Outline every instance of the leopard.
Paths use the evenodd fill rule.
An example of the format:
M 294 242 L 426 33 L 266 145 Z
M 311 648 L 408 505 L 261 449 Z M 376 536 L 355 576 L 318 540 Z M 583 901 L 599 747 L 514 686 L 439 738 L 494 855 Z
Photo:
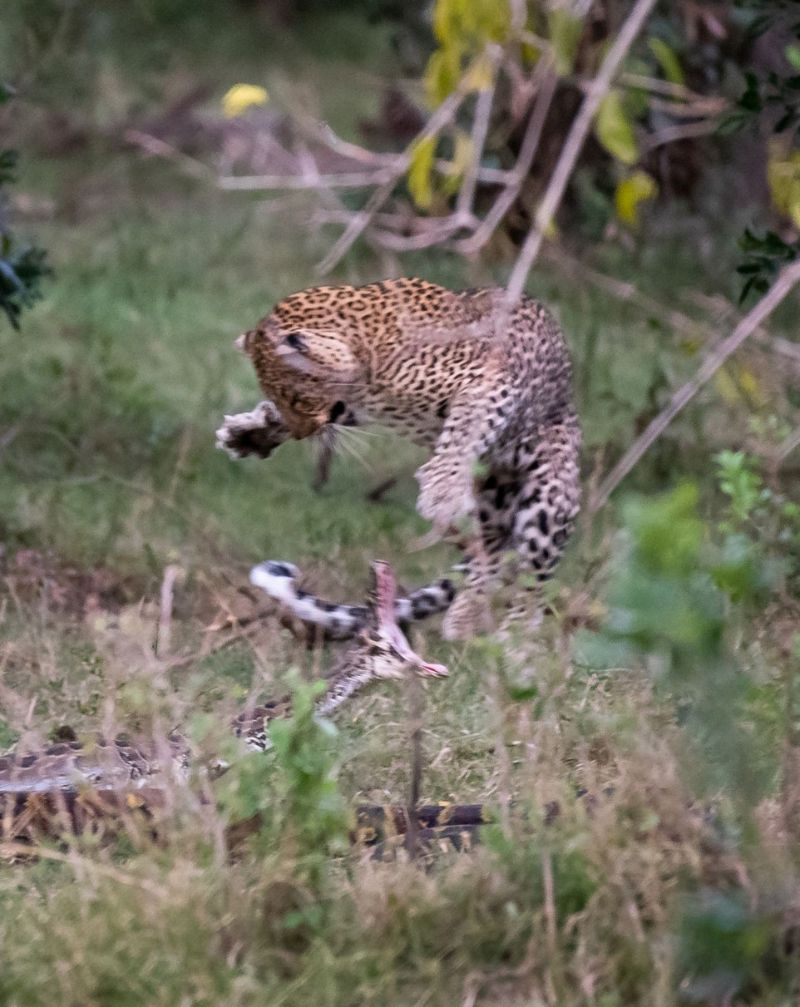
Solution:
M 445 639 L 464 639 L 496 628 L 490 603 L 504 595 L 507 620 L 527 618 L 532 605 L 524 600 L 553 575 L 579 514 L 581 426 L 574 402 L 571 358 L 562 329 L 545 303 L 526 295 L 511 305 L 502 286 L 452 290 L 421 278 L 405 277 L 360 285 L 318 285 L 287 296 L 235 342 L 252 363 L 265 398 L 253 411 L 227 416 L 217 433 L 217 444 L 234 457 L 267 456 L 284 442 L 321 436 L 337 427 L 375 423 L 404 435 L 430 453 L 415 474 L 419 487 L 416 511 L 432 525 L 432 536 L 457 543 L 464 552 L 462 587 L 446 611 L 442 631 Z

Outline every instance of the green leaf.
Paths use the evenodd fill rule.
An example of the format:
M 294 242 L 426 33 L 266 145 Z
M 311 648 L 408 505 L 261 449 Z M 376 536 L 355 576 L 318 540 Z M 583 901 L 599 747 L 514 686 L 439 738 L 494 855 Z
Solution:
M 608 93 L 600 104 L 595 125 L 595 133 L 602 146 L 616 159 L 626 165 L 632 165 L 638 160 L 639 152 L 633 124 L 628 116 L 624 105 L 622 91 L 615 89 Z
M 424 73 L 425 92 L 431 104 L 435 106 L 442 102 L 456 87 L 460 78 L 461 68 L 461 47 L 451 46 L 436 51 L 431 55 Z
M 655 57 L 666 79 L 673 84 L 680 85 L 685 84 L 685 76 L 678 57 L 674 50 L 665 42 L 661 38 L 651 37 L 648 41 L 649 48 Z
M 615 206 L 617 215 L 620 220 L 632 229 L 637 228 L 639 221 L 639 212 L 641 204 L 655 198 L 658 193 L 658 185 L 651 175 L 642 170 L 636 170 L 619 182 L 615 194 Z
M 800 71 L 800 45 L 796 44 L 791 44 L 786 47 L 784 52 L 786 59 L 794 69 Z
M 560 6 L 548 12 L 547 21 L 550 40 L 552 44 L 556 70 L 560 76 L 564 76 L 572 72 L 583 27 L 582 20 L 574 16 L 566 6 Z
M 412 146 L 410 156 L 410 163 L 408 175 L 408 185 L 409 191 L 416 205 L 421 209 L 429 210 L 433 199 L 432 171 L 436 144 L 436 137 L 431 137 L 414 142 Z

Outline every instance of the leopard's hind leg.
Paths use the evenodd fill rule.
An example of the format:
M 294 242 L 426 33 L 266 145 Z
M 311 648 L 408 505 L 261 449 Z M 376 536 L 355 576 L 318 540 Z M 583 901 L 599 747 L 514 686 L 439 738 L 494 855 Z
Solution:
M 580 431 L 577 424 L 553 425 L 533 442 L 530 451 L 519 451 L 520 490 L 516 501 L 512 533 L 512 545 L 519 559 L 519 567 L 522 572 L 528 570 L 534 575 L 535 583 L 516 590 L 504 621 L 504 629 L 514 625 L 535 625 L 541 606 L 541 593 L 536 587 L 551 577 L 562 555 L 578 514 L 580 505 L 579 461 Z
M 464 583 L 443 624 L 443 635 L 449 639 L 466 639 L 479 632 L 491 629 L 489 599 L 503 579 L 509 551 L 513 548 L 513 501 L 519 490 L 514 474 L 507 472 L 491 472 L 475 482 L 475 493 L 477 509 L 476 525 L 470 540 L 465 543 L 465 556 L 461 568 L 465 574 Z

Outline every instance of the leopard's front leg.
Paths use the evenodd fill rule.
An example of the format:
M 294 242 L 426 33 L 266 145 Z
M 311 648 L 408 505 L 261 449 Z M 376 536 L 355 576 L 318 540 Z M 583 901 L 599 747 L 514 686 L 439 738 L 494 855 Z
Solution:
M 420 515 L 431 521 L 437 534 L 444 535 L 452 528 L 466 525 L 465 545 L 470 557 L 470 572 L 465 586 L 445 619 L 444 634 L 449 639 L 462 639 L 492 628 L 488 597 L 493 577 L 493 564 L 488 555 L 479 520 L 475 486 L 482 460 L 494 444 L 504 425 L 504 407 L 486 383 L 476 383 L 462 388 L 449 404 L 449 412 L 430 460 L 417 470 L 416 477 L 420 486 L 417 508 Z
M 482 459 L 496 441 L 504 422 L 503 407 L 496 405 L 491 387 L 482 382 L 468 385 L 459 390 L 448 404 L 448 414 L 437 440 L 431 458 L 418 469 L 415 475 L 420 487 L 416 511 L 430 522 L 441 536 L 476 515 L 475 477 L 479 474 Z
M 251 411 L 225 416 L 223 425 L 216 430 L 216 446 L 235 459 L 243 458 L 253 454 L 265 460 L 279 446 L 292 436 L 284 423 L 276 406 L 270 400 L 263 400 Z

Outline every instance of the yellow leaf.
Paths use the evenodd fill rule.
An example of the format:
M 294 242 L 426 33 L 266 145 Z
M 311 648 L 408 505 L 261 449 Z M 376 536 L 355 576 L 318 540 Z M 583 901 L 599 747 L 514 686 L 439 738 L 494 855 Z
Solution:
M 435 37 L 442 44 L 447 44 L 452 31 L 453 19 L 453 5 L 452 0 L 436 0 L 433 13 L 433 25 Z
M 436 50 L 430 57 L 424 74 L 425 91 L 431 106 L 436 107 L 454 90 L 459 81 L 461 69 L 461 50 L 456 46 Z
M 765 392 L 760 382 L 750 369 L 745 366 L 734 363 L 729 363 L 719 370 L 715 376 L 715 385 L 721 397 L 726 404 L 733 406 L 745 404 L 755 408 L 762 407 L 766 402 Z
M 432 173 L 436 142 L 436 137 L 430 137 L 422 140 L 415 141 L 411 148 L 410 155 L 410 164 L 408 174 L 408 185 L 409 191 L 416 205 L 422 209 L 429 209 L 433 199 Z
M 791 220 L 796 227 L 800 227 L 800 151 L 796 150 L 787 152 L 780 143 L 773 143 L 770 147 L 770 151 L 767 168 L 767 178 L 772 201 L 776 209 Z
M 469 26 L 475 35 L 480 46 L 487 40 L 502 42 L 507 41 L 511 25 L 511 6 L 508 0 L 469 0 L 465 8 L 470 11 L 471 17 Z
M 489 90 L 493 82 L 493 66 L 491 61 L 485 53 L 474 60 L 465 75 L 464 81 L 466 85 L 470 90 L 479 91 Z
M 459 129 L 455 136 L 453 156 L 449 164 L 446 178 L 443 180 L 442 191 L 447 195 L 451 195 L 458 191 L 464 174 L 471 160 L 473 151 L 473 144 L 470 135 L 464 131 Z
M 520 48 L 523 64 L 527 67 L 531 67 L 535 65 L 541 57 L 542 52 L 541 48 L 534 44 L 529 42 L 523 42 Z
M 725 403 L 729 405 L 736 405 L 740 403 L 740 396 L 736 387 L 736 383 L 728 372 L 727 368 L 724 367 L 718 370 L 714 378 L 714 383 L 718 392 Z
M 239 116 L 252 106 L 260 106 L 266 104 L 269 99 L 268 91 L 260 86 L 240 83 L 231 87 L 222 98 L 222 105 L 225 116 L 231 118 Z
M 754 404 L 763 405 L 767 402 L 764 388 L 752 370 L 743 365 L 739 365 L 737 369 L 739 386 L 744 394 Z
M 674 50 L 664 41 L 656 37 L 651 37 L 648 41 L 649 48 L 657 60 L 664 75 L 669 82 L 678 85 L 683 85 L 686 80 L 678 57 Z
M 560 76 L 565 76 L 572 71 L 583 27 L 582 19 L 574 16 L 568 8 L 562 4 L 549 12 L 547 16 L 547 23 L 550 40 L 552 44 L 556 70 Z
M 617 217 L 633 230 L 638 226 L 640 205 L 644 202 L 654 199 L 658 193 L 658 186 L 655 180 L 646 172 L 642 170 L 636 170 L 620 181 L 616 188 L 615 195 L 615 206 Z
M 622 92 L 615 88 L 608 93 L 601 103 L 597 115 L 595 126 L 596 136 L 605 149 L 615 158 L 625 164 L 630 165 L 638 160 L 639 152 L 633 124 L 629 118 L 624 106 Z

